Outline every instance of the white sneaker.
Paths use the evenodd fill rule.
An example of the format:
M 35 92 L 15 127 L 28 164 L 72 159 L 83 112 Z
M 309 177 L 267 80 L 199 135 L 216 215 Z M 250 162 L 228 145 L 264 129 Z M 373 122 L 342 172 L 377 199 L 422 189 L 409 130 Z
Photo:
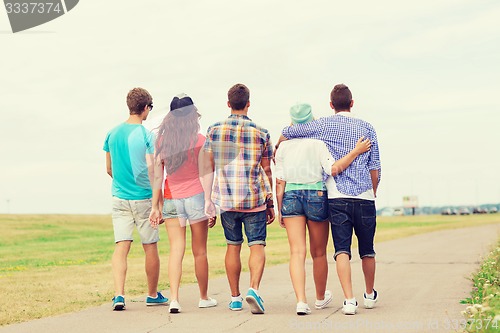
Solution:
M 367 309 L 371 309 L 375 307 L 375 304 L 378 300 L 378 294 L 376 290 L 374 289 L 373 288 L 374 297 L 373 299 L 369 298 L 368 299 L 365 292 L 363 295 L 364 303 L 364 307 Z
M 306 315 L 311 313 L 311 311 L 307 303 L 302 302 L 298 302 L 296 307 L 296 311 L 297 315 Z
M 327 290 L 326 290 L 324 295 L 324 299 L 322 300 L 316 300 L 315 303 L 315 308 L 318 309 L 322 309 L 326 307 L 332 300 L 332 295 L 331 291 Z
M 342 312 L 346 315 L 355 315 L 358 307 L 358 304 L 356 300 L 355 303 L 348 302 L 345 300 L 343 304 Z
M 169 311 L 171 313 L 180 313 L 181 311 L 181 307 L 178 301 L 176 300 L 172 300 L 170 304 Z
M 209 297 L 208 299 L 204 300 L 205 299 L 200 299 L 199 304 L 199 308 L 206 308 L 215 307 L 217 305 L 217 301 L 216 300 Z

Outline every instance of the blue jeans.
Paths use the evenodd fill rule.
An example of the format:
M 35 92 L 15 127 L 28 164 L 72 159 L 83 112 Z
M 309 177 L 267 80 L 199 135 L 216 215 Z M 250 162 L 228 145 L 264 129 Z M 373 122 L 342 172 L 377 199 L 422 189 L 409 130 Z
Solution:
M 318 222 L 326 221 L 328 217 L 328 201 L 326 191 L 316 190 L 293 190 L 284 192 L 281 213 L 283 218 L 298 216 L 305 216 L 308 220 Z
M 225 211 L 221 213 L 221 219 L 227 244 L 234 245 L 239 245 L 243 243 L 242 225 L 244 226 L 245 232 L 248 242 L 248 246 L 257 245 L 266 245 L 267 227 L 267 220 L 266 211 L 264 211 L 248 213 L 249 212 L 241 212 Z
M 358 199 L 342 198 L 328 199 L 329 211 L 329 217 L 331 225 L 331 231 L 335 249 L 334 260 L 339 254 L 344 253 L 348 254 L 351 260 L 351 246 L 353 229 L 358 240 L 358 250 L 361 258 L 368 257 L 375 257 L 375 253 L 373 245 L 376 226 L 376 211 L 374 201 Z

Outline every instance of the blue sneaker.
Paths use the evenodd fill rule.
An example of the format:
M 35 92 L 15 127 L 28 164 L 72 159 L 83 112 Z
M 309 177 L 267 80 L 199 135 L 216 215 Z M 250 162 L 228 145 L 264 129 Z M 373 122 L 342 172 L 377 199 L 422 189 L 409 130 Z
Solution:
M 147 295 L 146 301 L 146 305 L 149 306 L 154 306 L 159 305 L 168 304 L 169 299 L 165 297 L 160 293 L 162 292 L 157 292 L 157 297 L 155 298 L 148 296 Z
M 263 314 L 265 310 L 264 311 L 263 301 L 261 297 L 252 289 L 249 289 L 246 296 L 246 300 L 250 307 L 252 313 L 255 314 Z
M 231 301 L 229 304 L 229 309 L 233 311 L 238 311 L 242 310 L 242 303 L 243 299 L 240 295 L 239 298 L 241 300 L 235 301 Z
M 112 298 L 113 303 L 112 306 L 114 311 L 118 311 L 125 310 L 125 301 L 123 296 L 119 295 Z

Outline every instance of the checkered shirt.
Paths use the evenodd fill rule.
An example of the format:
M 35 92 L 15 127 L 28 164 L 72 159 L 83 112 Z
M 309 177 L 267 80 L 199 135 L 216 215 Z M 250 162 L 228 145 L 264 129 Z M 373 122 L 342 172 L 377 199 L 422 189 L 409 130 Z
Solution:
M 318 139 L 324 141 L 333 157 L 338 160 L 349 153 L 355 146 L 358 139 L 363 136 L 371 141 L 371 150 L 358 156 L 346 170 L 334 177 L 338 191 L 343 194 L 351 196 L 356 196 L 373 188 L 369 170 L 379 170 L 379 182 L 380 180 L 381 168 L 378 143 L 376 133 L 373 127 L 370 123 L 354 117 L 337 114 L 332 116 L 321 118 L 308 123 L 289 126 L 283 129 L 282 133 L 287 139 L 300 138 L 309 138 Z
M 244 210 L 256 208 L 264 204 L 267 194 L 271 193 L 271 186 L 264 170 L 260 163 L 262 158 L 272 159 L 273 150 L 268 131 L 254 123 L 245 115 L 231 115 L 225 120 L 214 124 L 208 128 L 205 143 L 203 147 L 205 151 L 213 153 L 215 168 L 214 184 L 212 194 L 212 201 L 223 210 Z

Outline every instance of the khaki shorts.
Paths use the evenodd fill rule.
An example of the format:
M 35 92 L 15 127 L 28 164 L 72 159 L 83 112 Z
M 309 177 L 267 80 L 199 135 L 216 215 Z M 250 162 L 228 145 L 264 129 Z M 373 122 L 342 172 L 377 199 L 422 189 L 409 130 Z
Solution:
M 151 211 L 152 205 L 151 199 L 137 200 L 126 200 L 113 197 L 112 206 L 112 218 L 114 231 L 115 243 L 122 241 L 133 241 L 133 231 L 135 226 L 139 233 L 142 244 L 152 244 L 158 242 L 159 238 L 158 230 L 151 227 L 149 220 L 149 216 Z

